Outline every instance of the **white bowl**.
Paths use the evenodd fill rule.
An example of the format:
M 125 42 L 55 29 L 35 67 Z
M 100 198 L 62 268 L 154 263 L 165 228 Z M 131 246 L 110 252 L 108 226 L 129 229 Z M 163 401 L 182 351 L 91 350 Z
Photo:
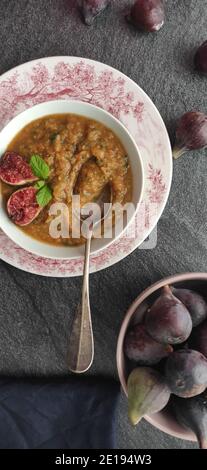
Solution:
M 110 114 L 102 109 L 88 103 L 76 101 L 57 100 L 59 101 L 51 101 L 39 104 L 23 112 L 10 121 L 0 133 L 0 156 L 2 156 L 10 143 L 19 131 L 32 121 L 47 115 L 70 113 L 87 117 L 100 122 L 109 128 L 115 133 L 122 143 L 128 155 L 132 171 L 133 189 L 132 201 L 134 205 L 134 210 L 130 215 L 129 220 L 124 222 L 124 227 L 120 226 L 112 238 L 93 239 L 92 243 L 91 252 L 94 253 L 106 247 L 118 238 L 132 220 L 139 206 L 142 196 L 144 178 L 143 171 L 143 167 L 139 151 L 135 142 L 123 124 Z M 84 254 L 84 246 L 56 246 L 38 241 L 26 234 L 15 225 L 9 218 L 4 208 L 2 195 L 0 193 L 0 226 L 7 236 L 17 244 L 26 250 L 40 256 L 55 259 L 73 259 L 78 258 Z

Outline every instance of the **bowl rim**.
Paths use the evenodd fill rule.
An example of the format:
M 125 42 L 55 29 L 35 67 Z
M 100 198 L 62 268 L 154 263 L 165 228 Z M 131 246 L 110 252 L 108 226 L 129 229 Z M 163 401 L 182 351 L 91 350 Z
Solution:
M 152 284 L 139 294 L 137 298 L 133 302 L 128 309 L 122 322 L 121 325 L 118 337 L 116 353 L 116 361 L 119 379 L 124 393 L 126 397 L 128 396 L 127 391 L 127 382 L 125 378 L 124 367 L 124 361 L 123 344 L 126 332 L 130 321 L 134 313 L 139 306 L 153 293 L 167 284 L 172 284 L 178 282 L 193 280 L 198 280 L 207 281 L 207 272 L 187 272 L 173 275 L 166 277 Z M 163 413 L 162 411 L 151 415 L 147 415 L 143 418 L 158 429 L 174 437 L 180 438 L 186 440 L 196 442 L 197 440 L 193 432 L 183 429 L 183 433 L 171 430 L 170 426 L 161 424 L 158 419 Z
M 119 234 L 108 240 L 106 244 L 91 251 L 91 255 L 95 255 L 107 248 L 112 244 L 118 240 L 120 236 L 122 236 L 134 219 L 139 209 L 143 196 L 145 181 L 145 174 L 143 161 L 140 149 L 135 140 L 125 125 L 111 113 L 100 107 L 91 103 L 74 99 L 57 99 L 55 100 L 50 100 L 36 104 L 19 113 L 10 120 L 0 131 L 0 137 L 7 127 L 23 116 L 31 112 L 36 109 L 41 108 L 49 104 L 50 106 L 63 104 L 63 106 L 70 105 L 77 105 L 96 110 L 114 121 L 123 131 L 136 150 L 136 158 L 137 158 L 140 170 L 140 186 L 139 197 L 134 212 L 127 222 L 123 230 L 121 230 Z M 83 254 L 81 253 L 77 254 L 63 255 L 61 253 L 61 248 L 66 248 L 61 246 L 55 246 L 56 249 L 60 248 L 58 256 L 52 254 L 52 249 L 53 245 L 48 244 L 35 239 L 33 240 L 43 246 L 45 245 L 51 248 L 51 255 L 47 253 L 47 254 L 40 253 L 37 247 L 31 250 L 26 247 L 24 243 L 20 244 L 15 238 L 15 234 L 12 236 L 9 230 L 5 231 L 0 222 L 0 227 L 13 242 L 30 253 L 45 258 L 64 260 L 70 259 L 73 260 L 81 258 Z M 60 113 L 54 111 L 52 112 L 43 112 L 42 117 Z M 26 124 L 20 130 L 37 119 L 41 118 L 41 116 L 33 119 L 28 119 Z M 65 110 L 65 114 L 72 114 L 80 115 L 79 113 L 74 111 L 72 112 L 68 111 L 68 113 Z M 94 119 L 101 123 L 103 123 L 101 119 L 89 117 L 89 119 Z M 33 238 L 23 233 L 23 235 L 31 240 Z M 106 128 L 111 129 L 110 125 L 104 124 Z M 77 248 L 68 246 L 68 250 L 71 248 Z M 87 111 L 86 116 L 87 118 Z

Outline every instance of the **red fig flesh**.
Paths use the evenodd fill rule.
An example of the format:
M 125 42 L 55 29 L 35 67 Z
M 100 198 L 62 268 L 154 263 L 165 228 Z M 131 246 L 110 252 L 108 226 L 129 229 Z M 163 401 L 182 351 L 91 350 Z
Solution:
M 96 17 L 102 13 L 111 2 L 111 0 L 78 0 L 78 4 L 85 22 L 87 25 L 91 25 L 94 21 Z
M 198 49 L 195 55 L 194 60 L 195 69 L 200 72 L 206 74 L 207 74 L 207 39 Z
M 20 189 L 12 194 L 8 200 L 7 205 L 7 210 L 9 216 L 15 224 L 21 226 L 25 226 L 31 223 L 39 214 L 42 208 L 37 202 L 36 197 L 37 191 L 38 190 L 31 186 Z
M 128 19 L 137 28 L 148 32 L 152 32 L 157 31 L 163 26 L 165 17 L 165 11 L 164 4 L 163 0 L 136 0 L 134 4 L 131 9 Z
M 0 179 L 7 184 L 15 186 L 27 184 L 32 182 L 37 181 L 38 178 L 34 175 L 31 168 L 27 162 L 17 153 L 8 151 L 4 154 L 0 160 Z
M 173 157 L 176 159 L 186 152 L 192 150 L 196 150 L 201 149 L 207 147 L 207 115 L 200 112 L 192 111 L 193 112 L 188 112 L 183 115 L 178 122 L 177 126 L 176 135 L 176 140 L 175 145 L 173 149 Z

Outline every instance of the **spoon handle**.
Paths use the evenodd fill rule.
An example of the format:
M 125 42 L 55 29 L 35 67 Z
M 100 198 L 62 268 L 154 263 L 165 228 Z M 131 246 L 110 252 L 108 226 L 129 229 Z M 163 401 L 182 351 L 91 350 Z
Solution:
M 87 371 L 90 367 L 93 361 L 94 355 L 94 343 L 92 326 L 90 305 L 89 296 L 89 269 L 90 253 L 92 233 L 88 237 L 86 241 L 85 251 L 84 270 L 82 294 L 82 304 L 78 306 L 72 328 L 70 339 L 68 355 L 68 363 L 69 369 L 73 372 L 78 373 L 82 373 Z

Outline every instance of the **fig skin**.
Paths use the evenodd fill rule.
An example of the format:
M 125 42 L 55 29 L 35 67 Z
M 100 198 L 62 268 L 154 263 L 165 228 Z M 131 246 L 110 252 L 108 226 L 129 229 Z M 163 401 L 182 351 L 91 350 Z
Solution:
M 164 4 L 163 0 L 136 0 L 134 4 L 131 8 L 130 13 L 127 17 L 127 20 L 133 24 L 136 27 L 141 30 L 148 32 L 155 32 L 161 29 L 164 23 L 165 17 L 165 11 Z
M 134 369 L 129 376 L 127 384 L 128 394 L 128 413 L 131 424 L 134 425 L 138 424 L 145 414 L 152 414 L 157 412 L 163 409 L 167 404 L 169 400 L 170 396 L 170 392 L 169 388 L 166 383 L 163 376 L 158 372 L 151 368 L 147 367 L 139 367 Z
M 175 144 L 173 150 L 173 158 L 176 159 L 183 155 L 186 151 L 197 150 L 202 149 L 207 147 L 207 116 L 203 113 L 195 111 L 191 111 L 186 113 L 178 120 L 176 134 L 176 139 Z
M 199 48 L 198 48 L 194 57 L 194 65 L 196 70 L 201 73 L 207 75 L 207 39 L 205 42 L 201 44 Z
M 191 348 L 196 350 L 203 354 L 207 359 L 207 321 L 205 321 L 196 328 L 194 329 L 190 338 L 190 342 L 189 343 Z
M 177 351 L 172 353 L 167 359 L 165 367 L 165 375 L 166 381 L 172 393 L 180 397 L 189 398 L 200 394 L 204 391 L 207 386 L 207 360 L 202 354 L 197 351 L 190 349 L 181 349 Z
M 195 397 L 190 398 L 186 399 L 174 396 L 172 399 L 172 407 L 176 417 L 177 421 L 184 427 L 193 431 L 197 438 L 199 445 L 200 449 L 207 449 L 207 389 L 202 394 Z
M 199 294 L 198 293 L 188 289 L 179 289 L 172 287 L 172 292 L 185 306 L 188 310 L 190 314 L 192 321 L 193 327 L 197 326 L 207 318 L 207 304 L 204 298 Z
M 155 302 L 146 314 L 145 323 L 147 333 L 156 341 L 165 344 L 177 344 L 182 343 L 188 339 L 192 330 L 192 321 L 189 312 L 180 300 L 173 295 L 169 286 L 165 286 L 162 290 L 160 297 Z
M 108 7 L 111 2 L 111 0 L 78 0 L 78 5 L 85 23 L 85 24 L 89 26 L 92 25 L 97 16 L 98 16 Z
M 164 358 L 168 356 L 173 350 L 172 346 L 168 345 L 164 345 L 157 342 L 151 337 L 148 334 L 144 325 L 142 324 L 137 324 L 127 332 L 124 343 L 124 350 L 127 357 L 131 360 L 136 362 L 140 365 L 153 365 L 158 363 Z
M 33 182 L 37 181 L 38 179 L 33 173 L 31 168 L 29 165 L 18 153 L 14 152 L 7 151 L 0 160 L 0 179 L 5 183 L 12 186 L 19 186 L 27 184 Z
M 36 194 L 39 191 L 32 186 L 28 187 L 22 188 L 12 193 L 7 202 L 7 211 L 9 216 L 13 222 L 17 225 L 21 226 L 25 226 L 31 223 L 38 216 L 42 209 L 39 205 L 36 200 Z

